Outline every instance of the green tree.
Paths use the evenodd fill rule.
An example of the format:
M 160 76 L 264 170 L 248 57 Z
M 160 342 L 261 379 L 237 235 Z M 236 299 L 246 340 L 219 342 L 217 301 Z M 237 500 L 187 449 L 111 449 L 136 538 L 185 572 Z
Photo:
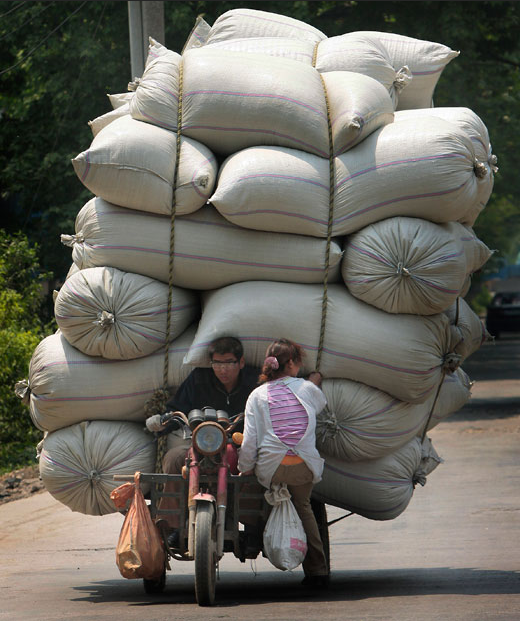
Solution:
M 106 94 L 126 91 L 129 75 L 129 53 L 127 11 L 127 2 L 3 2 L 0 11 L 0 156 L 1 183 L 0 209 L 4 219 L 3 226 L 11 232 L 22 230 L 39 245 L 42 264 L 60 279 L 65 277 L 71 262 L 70 253 L 60 243 L 60 234 L 73 232 L 75 215 L 91 195 L 78 180 L 71 165 L 71 159 L 88 147 L 92 139 L 88 121 L 108 111 L 111 107 Z
M 26 408 L 14 392 L 16 382 L 27 375 L 29 362 L 33 352 L 39 342 L 52 328 L 43 324 L 40 315 L 42 300 L 42 285 L 52 275 L 40 269 L 37 247 L 31 247 L 24 234 L 9 235 L 0 228 L 0 406 L 0 471 L 8 470 L 27 463 L 34 454 L 34 446 L 41 438 L 41 433 L 33 427 Z

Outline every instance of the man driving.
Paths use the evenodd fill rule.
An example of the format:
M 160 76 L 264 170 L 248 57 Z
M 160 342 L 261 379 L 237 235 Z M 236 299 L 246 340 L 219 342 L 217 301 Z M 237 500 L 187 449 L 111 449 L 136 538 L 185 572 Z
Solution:
M 208 349 L 211 368 L 195 368 L 181 385 L 174 396 L 166 404 L 166 411 L 181 411 L 187 415 L 192 409 L 201 409 L 208 405 L 217 410 L 224 410 L 232 417 L 244 411 L 248 396 L 258 384 L 259 369 L 245 365 L 242 342 L 234 337 L 221 337 L 211 342 Z M 163 472 L 169 474 L 181 474 L 185 461 L 186 453 L 191 443 L 191 431 L 186 425 L 171 431 L 168 441 L 169 448 L 163 459 Z M 178 547 L 179 516 L 174 513 L 163 514 L 171 530 L 168 540 L 169 547 Z M 169 433 L 169 423 L 161 423 L 161 414 L 147 418 L 146 425 L 151 432 Z M 178 499 L 173 497 L 162 497 L 159 508 L 169 510 L 178 508 Z M 171 482 L 165 485 L 165 492 L 176 492 L 178 483 Z

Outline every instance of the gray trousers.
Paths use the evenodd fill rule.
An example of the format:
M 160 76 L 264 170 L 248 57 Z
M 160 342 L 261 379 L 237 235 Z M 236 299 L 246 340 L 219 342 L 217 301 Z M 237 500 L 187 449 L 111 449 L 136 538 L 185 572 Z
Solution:
M 301 520 L 306 534 L 308 551 L 303 562 L 304 575 L 328 575 L 328 569 L 322 542 L 317 523 L 310 502 L 313 485 L 312 481 L 313 477 L 312 473 L 305 463 L 293 465 L 280 465 L 275 472 L 270 483 L 286 483 L 292 497 L 291 499 Z

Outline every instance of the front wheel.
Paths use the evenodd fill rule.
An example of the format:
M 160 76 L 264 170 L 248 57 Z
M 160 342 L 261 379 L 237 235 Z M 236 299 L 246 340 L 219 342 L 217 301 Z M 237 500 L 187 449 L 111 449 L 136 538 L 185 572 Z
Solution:
M 217 559 L 216 540 L 216 529 L 214 517 L 214 505 L 207 503 L 198 505 L 195 523 L 195 536 L 194 547 L 195 569 L 195 590 L 197 602 L 200 606 L 206 606 L 213 605 L 215 600 Z

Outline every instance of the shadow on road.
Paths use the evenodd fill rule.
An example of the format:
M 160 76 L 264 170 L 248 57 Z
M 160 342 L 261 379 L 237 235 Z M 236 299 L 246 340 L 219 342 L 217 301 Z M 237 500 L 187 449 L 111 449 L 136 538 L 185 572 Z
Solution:
M 520 594 L 520 572 L 463 568 L 456 569 L 440 567 L 436 568 L 414 568 L 390 570 L 352 571 L 334 571 L 329 589 L 325 591 L 310 591 L 299 584 L 301 576 L 293 583 L 292 576 L 282 580 L 274 573 L 264 573 L 253 579 L 244 579 L 244 574 L 227 572 L 217 587 L 217 608 L 221 608 L 279 602 L 295 602 L 308 599 L 314 601 L 348 601 L 395 596 L 411 596 L 452 594 L 471 595 Z M 193 577 L 177 577 L 168 575 L 165 592 L 153 596 L 144 594 L 140 581 L 106 581 L 75 588 L 75 590 L 84 592 L 86 596 L 76 598 L 72 601 L 88 601 L 94 603 L 120 602 L 125 601 L 131 606 L 150 606 L 195 603 Z

